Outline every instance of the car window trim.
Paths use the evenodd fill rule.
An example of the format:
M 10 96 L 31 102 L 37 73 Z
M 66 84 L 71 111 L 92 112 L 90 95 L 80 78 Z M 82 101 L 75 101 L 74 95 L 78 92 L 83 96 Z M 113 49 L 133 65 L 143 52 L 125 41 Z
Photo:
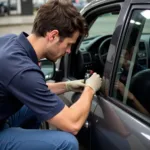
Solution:
M 128 31 L 128 25 L 131 18 L 134 10 L 140 10 L 144 9 L 142 10 L 149 9 L 150 11 L 150 4 L 148 5 L 142 5 L 142 6 L 139 4 L 137 4 L 132 6 L 131 7 L 129 11 L 128 15 L 126 19 L 127 20 L 125 24 L 122 28 L 124 28 L 121 36 L 122 37 L 124 38 L 120 38 L 119 41 L 122 41 L 119 44 L 118 48 L 117 46 L 117 54 L 115 59 L 115 61 L 116 59 L 115 64 L 112 71 L 113 73 L 112 77 L 110 81 L 110 85 L 109 92 L 108 100 L 112 102 L 114 104 L 118 106 L 128 113 L 129 114 L 130 114 L 134 117 L 141 121 L 143 123 L 149 126 L 150 126 L 150 122 L 147 117 L 144 116 L 144 114 L 142 114 L 139 112 L 129 107 L 128 105 L 124 104 L 122 103 L 124 102 L 119 102 L 118 100 L 113 97 L 112 98 L 113 92 L 116 76 L 117 71 L 118 67 L 118 64 L 122 50 L 123 45 L 124 43 L 123 44 L 126 34 L 127 29 Z
M 113 92 L 113 87 L 115 82 L 116 76 L 118 65 L 118 64 L 122 50 L 123 43 L 125 38 L 126 30 L 127 32 L 129 22 L 133 11 L 137 9 L 139 10 L 142 9 L 140 10 L 145 9 L 150 9 L 150 8 L 147 7 L 150 7 L 150 5 L 146 5 L 138 6 L 140 5 L 135 5 L 131 7 L 126 19 L 127 20 L 126 22 L 122 27 L 123 30 L 121 34 L 120 33 L 120 37 L 118 43 L 119 43 L 117 47 L 115 48 L 117 49 L 115 58 L 114 65 L 112 71 L 113 73 L 110 80 L 110 83 L 109 94 L 107 95 L 111 96 Z

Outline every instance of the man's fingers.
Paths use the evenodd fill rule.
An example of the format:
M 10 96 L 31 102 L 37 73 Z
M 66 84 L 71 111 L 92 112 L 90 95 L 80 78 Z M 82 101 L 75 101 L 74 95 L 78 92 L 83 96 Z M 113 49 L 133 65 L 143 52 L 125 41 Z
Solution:
M 84 87 L 86 85 L 83 83 L 79 83 L 79 85 Z
M 85 84 L 83 79 L 79 80 L 72 81 L 74 82 L 74 85 L 81 86 L 81 87 L 85 87 Z
M 85 87 L 84 80 L 79 80 L 78 84 L 79 82 L 79 86 L 84 87 Z
M 82 80 L 77 80 L 80 81 L 82 83 L 84 83 L 84 79 L 80 79 Z

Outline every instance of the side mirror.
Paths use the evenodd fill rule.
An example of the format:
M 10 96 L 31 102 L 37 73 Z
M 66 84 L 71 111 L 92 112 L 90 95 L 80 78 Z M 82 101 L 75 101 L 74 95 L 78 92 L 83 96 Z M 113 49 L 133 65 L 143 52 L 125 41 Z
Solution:
M 55 71 L 55 63 L 50 61 L 46 59 L 42 59 L 39 61 L 39 65 L 41 69 L 41 70 L 43 73 L 45 77 L 46 82 L 47 81 L 50 80 L 54 77 Z

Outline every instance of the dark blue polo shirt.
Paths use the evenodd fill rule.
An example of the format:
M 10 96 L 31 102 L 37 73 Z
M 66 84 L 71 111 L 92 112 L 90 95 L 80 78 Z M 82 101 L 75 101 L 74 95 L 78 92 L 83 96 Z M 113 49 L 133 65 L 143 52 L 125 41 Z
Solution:
M 36 113 L 37 117 L 42 121 L 48 120 L 54 116 L 58 113 L 64 108 L 64 104 L 61 99 L 49 90 L 44 79 L 44 76 L 40 69 L 38 65 L 38 60 L 35 52 L 33 48 L 29 42 L 26 37 L 29 36 L 25 33 L 22 33 L 18 36 L 13 34 L 0 37 L 0 121 L 7 119 L 8 117 L 12 115 L 21 108 L 24 104 Z

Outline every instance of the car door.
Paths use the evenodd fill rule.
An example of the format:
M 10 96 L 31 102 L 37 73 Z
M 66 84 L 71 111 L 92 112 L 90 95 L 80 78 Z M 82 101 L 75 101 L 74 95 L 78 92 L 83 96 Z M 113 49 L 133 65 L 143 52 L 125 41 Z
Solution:
M 94 113 L 92 117 L 92 149 L 98 149 L 125 150 L 146 150 L 150 149 L 150 118 L 149 99 L 148 85 L 149 79 L 149 56 L 150 48 L 149 44 L 150 36 L 149 27 L 150 21 L 149 23 L 150 2 L 141 0 L 127 0 L 122 7 L 115 31 L 112 37 L 111 44 L 109 48 L 108 54 L 103 77 L 103 86 L 100 93 L 97 96 L 97 105 L 95 109 Z
M 66 80 L 83 79 L 84 77 L 85 72 L 86 74 L 86 70 L 91 69 L 96 72 L 98 71 L 101 76 L 102 76 L 104 69 L 104 65 L 99 58 L 98 53 L 100 45 L 105 41 L 106 51 L 107 51 L 110 43 L 111 37 L 114 31 L 115 27 L 119 14 L 119 12 L 121 8 L 122 2 L 110 1 L 105 2 L 101 1 L 94 1 L 81 12 L 84 17 L 85 17 L 89 27 L 89 34 L 88 38 L 80 37 L 77 42 L 72 48 L 72 50 L 71 54 L 65 56 L 61 61 L 60 70 L 64 71 L 63 80 L 68 81 Z M 93 99 L 93 100 L 89 116 L 83 127 L 77 136 L 77 137 L 79 141 L 84 147 L 88 149 L 92 149 L 91 137 L 92 133 L 91 128 L 92 130 L 92 125 L 91 121 L 93 116 L 93 113 L 97 105 L 97 96 L 95 95 Z M 61 99 L 69 106 L 73 103 L 80 97 L 81 93 L 69 92 L 64 94 L 60 95 Z M 92 49 L 96 49 L 94 50 L 92 52 Z M 95 63 L 99 63 L 98 65 Z M 92 59 L 91 57 L 92 54 Z M 94 69 L 93 67 L 94 64 Z M 79 66 L 80 68 L 77 67 Z M 99 69 L 100 66 L 100 71 Z
M 136 43 L 135 48 L 139 44 L 144 40 L 149 41 L 149 37 L 144 35 L 140 36 L 142 32 L 145 25 L 143 19 L 137 15 L 137 21 L 131 19 L 141 12 L 135 13 L 132 12 L 137 9 L 144 10 L 149 10 L 149 1 L 136 0 L 116 1 L 95 1 L 91 2 L 88 6 L 81 11 L 82 15 L 85 17 L 88 24 L 91 35 L 95 35 L 87 38 L 80 37 L 77 42 L 72 48 L 72 52 L 70 55 L 66 55 L 61 61 L 59 73 L 63 70 L 62 80 L 71 80 L 83 78 L 86 70 L 91 69 L 99 73 L 103 79 L 103 83 L 100 91 L 94 96 L 91 108 L 89 115 L 85 124 L 77 136 L 79 140 L 86 148 L 94 150 L 95 149 L 134 149 L 149 149 L 150 132 L 149 125 L 150 125 L 148 116 L 143 114 L 132 106 L 127 103 L 127 95 L 131 81 L 131 73 L 133 69 L 131 66 L 125 87 L 125 90 L 122 96 L 123 98 L 118 97 L 116 86 L 117 80 L 122 72 L 122 55 L 127 57 L 124 51 L 124 47 L 128 45 L 133 38 L 137 39 L 134 44 Z M 81 93 L 69 92 L 60 96 L 69 106 L 79 98 Z M 110 14 L 117 14 L 120 10 L 118 22 L 116 18 L 115 30 L 111 33 L 107 32 L 109 29 L 109 31 L 113 28 L 108 26 L 112 23 L 107 21 L 113 20 L 113 17 L 110 18 Z M 133 21 L 135 25 L 139 25 L 140 21 L 142 21 L 141 28 L 133 30 L 136 34 L 131 34 Z M 96 21 L 99 23 L 96 29 L 92 28 Z M 135 63 L 135 55 L 133 55 L 132 61 L 131 65 Z M 141 51 L 137 55 L 145 55 L 145 52 Z M 139 63 L 143 63 L 144 57 L 139 59 Z M 102 32 L 104 33 L 101 36 L 96 34 Z M 105 16 L 105 19 L 101 20 L 98 19 Z M 137 53 L 136 48 L 133 54 Z M 148 62 L 147 57 L 144 61 Z M 142 66 L 145 67 L 146 63 Z M 107 55 L 107 61 L 105 60 Z M 105 22 L 107 24 L 102 24 Z M 105 26 L 107 28 L 102 28 Z M 148 44 L 145 46 L 148 47 Z M 131 26 L 130 28 L 129 23 Z

